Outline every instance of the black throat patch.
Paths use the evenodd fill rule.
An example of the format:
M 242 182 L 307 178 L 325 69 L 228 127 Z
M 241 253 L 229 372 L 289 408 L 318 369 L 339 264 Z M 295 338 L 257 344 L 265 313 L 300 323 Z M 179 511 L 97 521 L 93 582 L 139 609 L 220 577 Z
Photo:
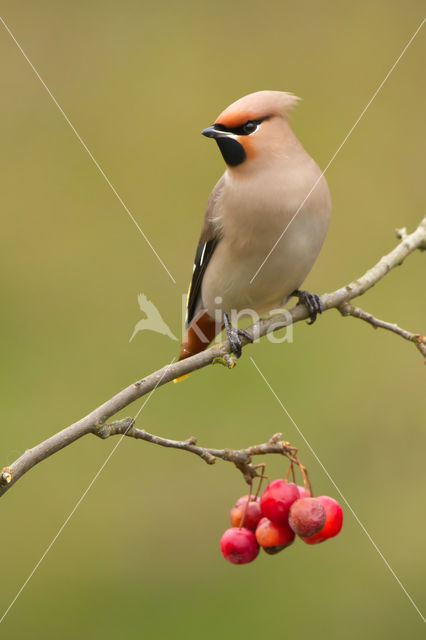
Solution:
M 246 158 L 246 154 L 244 149 L 242 145 L 237 141 L 231 138 L 223 137 L 219 138 L 215 138 L 224 159 L 227 165 L 234 167 L 242 163 Z

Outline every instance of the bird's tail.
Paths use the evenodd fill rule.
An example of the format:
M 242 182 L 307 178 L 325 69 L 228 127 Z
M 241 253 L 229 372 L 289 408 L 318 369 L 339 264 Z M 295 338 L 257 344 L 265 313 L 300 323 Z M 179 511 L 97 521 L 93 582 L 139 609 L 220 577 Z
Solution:
M 184 339 L 181 345 L 179 356 L 179 361 L 194 355 L 204 350 L 222 329 L 222 326 L 218 326 L 215 320 L 204 311 L 201 315 L 197 315 L 192 322 L 187 331 Z M 189 376 L 189 373 L 175 379 L 174 382 L 178 382 Z

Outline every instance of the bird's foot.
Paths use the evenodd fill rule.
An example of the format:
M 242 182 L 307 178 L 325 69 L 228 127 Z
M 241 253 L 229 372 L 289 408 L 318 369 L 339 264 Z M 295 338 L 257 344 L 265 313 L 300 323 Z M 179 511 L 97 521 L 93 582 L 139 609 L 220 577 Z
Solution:
M 309 314 L 310 320 L 306 323 L 311 324 L 315 322 L 318 313 L 321 314 L 323 310 L 323 307 L 321 299 L 318 295 L 305 290 L 297 290 L 291 295 L 297 296 L 300 304 L 303 304 L 307 309 Z
M 234 328 L 230 322 L 228 314 L 224 312 L 224 319 L 226 334 L 230 343 L 231 351 L 238 359 L 241 356 L 243 343 L 242 344 L 241 337 L 245 337 L 248 342 L 252 343 L 253 339 L 248 332 L 243 330 Z

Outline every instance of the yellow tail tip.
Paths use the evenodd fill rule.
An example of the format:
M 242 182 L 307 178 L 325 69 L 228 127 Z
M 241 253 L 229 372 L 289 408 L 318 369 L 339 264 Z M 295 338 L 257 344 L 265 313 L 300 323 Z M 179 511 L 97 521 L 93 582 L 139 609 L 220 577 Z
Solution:
M 187 378 L 190 374 L 191 373 L 188 373 L 174 379 L 173 382 L 176 383 L 180 382 Z

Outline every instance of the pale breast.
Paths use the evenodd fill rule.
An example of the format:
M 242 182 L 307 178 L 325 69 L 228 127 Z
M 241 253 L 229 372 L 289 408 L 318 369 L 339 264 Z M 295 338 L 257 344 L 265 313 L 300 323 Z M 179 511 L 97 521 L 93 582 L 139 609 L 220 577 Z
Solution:
M 223 234 L 204 276 L 202 288 L 202 303 L 212 316 L 219 311 L 252 309 L 260 313 L 278 307 L 295 289 L 299 288 L 311 269 L 324 241 L 328 226 L 331 207 L 328 186 L 313 160 L 308 172 L 303 173 L 296 169 L 292 180 L 291 171 L 286 172 L 285 180 L 269 175 L 267 183 L 257 177 L 249 183 L 239 185 L 231 184 L 224 191 L 216 212 Z M 318 183 L 312 193 L 302 205 L 304 199 L 318 178 Z

